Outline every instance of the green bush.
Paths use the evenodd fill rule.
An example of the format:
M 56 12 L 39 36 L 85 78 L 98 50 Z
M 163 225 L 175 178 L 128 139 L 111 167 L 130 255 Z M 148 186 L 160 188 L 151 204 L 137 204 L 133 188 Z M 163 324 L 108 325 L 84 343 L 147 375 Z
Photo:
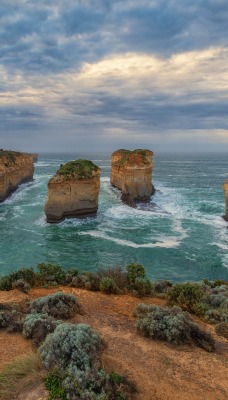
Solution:
M 127 271 L 127 276 L 128 282 L 130 285 L 134 284 L 136 279 L 139 278 L 145 278 L 146 274 L 145 273 L 145 269 L 142 264 L 137 264 L 131 263 L 126 267 Z
M 12 289 L 16 289 L 19 290 L 24 293 L 28 293 L 30 291 L 31 287 L 24 279 L 18 279 L 18 280 L 12 283 Z
M 92 285 L 91 284 L 90 277 L 85 274 L 78 274 L 77 276 L 73 277 L 72 282 L 72 286 L 77 288 L 81 288 L 85 289 L 90 290 Z
M 140 297 L 151 294 L 152 290 L 152 285 L 149 279 L 145 278 L 137 277 L 135 280 L 134 284 L 134 288 L 135 294 L 139 296 Z
M 196 308 L 197 304 L 201 302 L 204 296 L 204 292 L 200 285 L 196 283 L 180 283 L 182 284 L 177 284 L 171 287 L 168 292 L 167 295 L 167 304 L 173 306 L 173 305 L 177 305 L 179 306 L 183 309 L 194 313 Z
M 141 304 L 136 309 L 134 314 L 137 318 L 137 331 L 142 335 L 154 339 L 163 340 L 171 343 L 178 344 L 186 343 L 187 344 L 194 343 L 198 346 L 208 351 L 213 351 L 215 346 L 214 341 L 210 333 L 204 331 L 196 324 L 192 320 L 187 312 L 183 312 L 180 308 L 175 306 L 172 308 L 157 306 L 152 306 Z
M 207 304 L 213 308 L 218 308 L 221 304 L 225 302 L 227 298 L 222 294 L 211 294 L 207 296 L 205 300 Z
M 12 288 L 13 283 L 22 280 L 24 281 L 31 286 L 34 286 L 35 284 L 36 275 L 33 269 L 31 268 L 22 268 L 17 271 L 13 272 L 10 274 L 6 276 L 0 278 L 0 290 L 11 290 Z
M 24 314 L 21 312 L 17 310 L 13 309 L 7 309 L 9 310 L 4 310 L 0 311 L 0 328 L 4 328 L 5 329 L 9 332 L 21 332 L 23 328 L 24 318 Z
M 42 313 L 47 314 L 56 318 L 60 318 L 66 319 L 70 318 L 74 316 L 75 312 L 79 310 L 79 307 L 75 296 L 71 294 L 66 294 L 62 292 L 57 292 L 47 296 L 41 297 L 33 301 L 30 306 L 29 311 L 31 313 Z
M 36 278 L 39 284 L 50 284 L 54 282 L 58 284 L 64 284 L 66 280 L 66 273 L 62 268 L 61 266 L 48 263 L 49 264 L 42 263 L 37 265 L 38 273 L 36 274 Z
M 118 293 L 118 288 L 116 284 L 116 283 L 113 278 L 107 277 L 102 277 L 100 281 L 100 291 L 101 291 L 107 294 L 114 294 Z
M 58 324 L 61 322 L 57 321 L 52 317 L 46 314 L 42 314 L 40 313 L 38 314 L 28 314 L 25 319 L 23 326 L 23 335 L 25 338 L 32 339 L 36 345 L 40 345 L 41 342 L 45 339 L 48 334 L 53 332 Z

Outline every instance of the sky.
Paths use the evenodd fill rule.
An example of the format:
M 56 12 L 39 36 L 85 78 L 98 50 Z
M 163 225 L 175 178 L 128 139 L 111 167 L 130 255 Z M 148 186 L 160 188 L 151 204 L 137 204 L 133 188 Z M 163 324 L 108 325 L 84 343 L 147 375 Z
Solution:
M 228 151 L 228 0 L 38 0 L 0 0 L 0 148 L 40 152 L 111 151 L 121 148 L 148 148 L 156 152 Z

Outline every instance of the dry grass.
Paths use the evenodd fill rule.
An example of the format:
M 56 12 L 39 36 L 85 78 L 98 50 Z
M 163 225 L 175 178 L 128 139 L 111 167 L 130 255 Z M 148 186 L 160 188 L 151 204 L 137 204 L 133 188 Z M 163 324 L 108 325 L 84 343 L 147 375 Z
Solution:
M 39 382 L 43 379 L 42 372 L 42 368 L 41 361 L 38 354 L 34 352 L 30 351 L 30 352 L 16 358 L 4 367 L 0 372 L 0 400 L 12 400 L 18 398 L 18 393 L 20 389 L 28 390 L 28 388 L 33 386 Z

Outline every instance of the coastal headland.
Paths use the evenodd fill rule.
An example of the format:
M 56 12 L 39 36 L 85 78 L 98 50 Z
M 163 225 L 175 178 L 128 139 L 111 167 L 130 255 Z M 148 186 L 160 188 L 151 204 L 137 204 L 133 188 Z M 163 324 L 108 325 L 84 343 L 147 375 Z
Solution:
M 33 163 L 37 160 L 38 156 L 37 154 L 24 153 L 13 151 L 9 151 L 0 149 L 0 201 L 4 201 L 9 195 L 17 189 L 19 185 L 25 182 L 31 181 L 33 179 L 34 167 Z

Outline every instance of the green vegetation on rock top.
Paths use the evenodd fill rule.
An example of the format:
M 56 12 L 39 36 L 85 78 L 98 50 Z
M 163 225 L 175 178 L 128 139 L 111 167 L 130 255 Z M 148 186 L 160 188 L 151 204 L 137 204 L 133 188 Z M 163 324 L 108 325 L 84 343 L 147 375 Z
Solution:
M 8 150 L 6 150 L 0 149 L 0 158 L 2 157 L 6 157 L 10 162 L 14 163 L 17 157 L 21 155 L 22 153 L 14 151 Z
M 79 159 L 77 160 L 71 161 L 65 164 L 60 166 L 59 170 L 57 171 L 57 175 L 61 175 L 67 177 L 71 177 L 75 176 L 79 178 L 80 179 L 88 179 L 92 177 L 92 175 L 93 171 L 97 171 L 99 167 L 95 165 L 92 161 Z
M 113 153 L 114 154 L 121 154 L 122 157 L 117 161 L 114 163 L 119 166 L 124 166 L 130 159 L 132 155 L 141 155 L 142 157 L 142 161 L 146 164 L 148 164 L 148 160 L 146 157 L 150 151 L 151 150 L 143 149 L 137 149 L 132 151 L 124 149 L 120 149 Z

